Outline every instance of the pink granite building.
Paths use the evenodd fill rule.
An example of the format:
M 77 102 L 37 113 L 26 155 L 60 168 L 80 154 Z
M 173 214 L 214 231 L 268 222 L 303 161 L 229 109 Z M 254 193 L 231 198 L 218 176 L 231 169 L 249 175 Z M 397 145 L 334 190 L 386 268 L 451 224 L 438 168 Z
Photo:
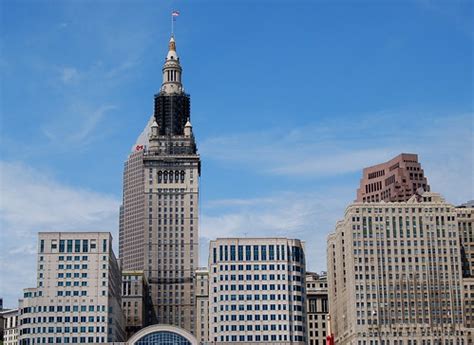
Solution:
M 416 154 L 412 154 L 402 153 L 389 161 L 363 169 L 363 174 L 357 194 L 356 202 L 379 202 L 377 201 L 405 202 L 420 189 L 424 191 L 431 191 Z

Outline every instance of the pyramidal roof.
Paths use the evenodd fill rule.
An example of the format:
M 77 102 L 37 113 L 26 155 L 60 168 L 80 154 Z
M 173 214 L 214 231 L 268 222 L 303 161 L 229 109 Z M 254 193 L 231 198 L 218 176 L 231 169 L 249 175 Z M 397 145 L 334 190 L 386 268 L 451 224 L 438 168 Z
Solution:
M 140 145 L 142 145 L 146 148 L 149 144 L 149 137 L 151 129 L 151 127 L 154 121 L 154 115 L 151 115 L 145 127 L 141 133 L 138 137 L 135 143 L 131 148 L 132 153 L 136 151 L 136 147 Z

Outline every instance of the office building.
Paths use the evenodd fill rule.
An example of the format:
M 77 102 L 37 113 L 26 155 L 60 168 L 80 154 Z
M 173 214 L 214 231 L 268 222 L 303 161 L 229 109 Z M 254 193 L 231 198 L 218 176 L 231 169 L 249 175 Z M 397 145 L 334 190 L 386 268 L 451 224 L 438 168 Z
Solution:
M 124 313 L 126 337 L 128 339 L 135 333 L 141 329 L 151 324 L 156 323 L 156 316 L 152 314 L 154 308 L 150 308 L 149 288 L 143 271 L 122 271 L 122 308 Z
M 474 344 L 474 203 L 471 201 L 456 208 L 457 219 L 458 225 L 461 249 L 462 273 L 462 283 L 464 299 L 464 320 L 469 333 L 468 344 Z
M 419 162 L 417 154 L 412 154 L 402 153 L 389 161 L 363 169 L 363 174 L 357 194 L 356 202 L 376 202 L 383 201 L 400 202 L 409 200 L 416 193 L 420 194 L 424 191 L 430 191 L 430 187 Z
M 209 261 L 209 342 L 221 344 L 232 343 L 246 344 L 250 343 L 299 344 L 306 344 L 305 252 L 303 242 L 297 239 L 275 238 L 220 238 L 210 242 Z
M 328 307 L 328 287 L 327 276 L 325 272 L 322 274 L 318 274 L 311 272 L 307 272 L 306 276 L 307 312 L 307 336 L 309 345 L 326 345 L 327 322 L 327 318 L 329 310 Z
M 178 326 L 191 332 L 195 332 L 195 320 L 194 273 L 199 261 L 198 254 L 199 245 L 198 216 L 200 162 L 190 121 L 190 96 L 184 92 L 182 81 L 182 71 L 174 37 L 169 41 L 169 50 L 163 68 L 163 82 L 159 93 L 155 95 L 154 113 L 144 130 L 137 140 L 125 164 L 123 187 L 123 204 L 120 211 L 120 236 L 119 251 L 123 269 L 128 271 L 143 270 L 150 288 L 152 303 L 158 323 Z
M 196 270 L 195 289 L 195 293 L 196 303 L 195 301 L 196 310 L 195 314 L 196 316 L 196 328 L 195 335 L 198 340 L 203 344 L 209 342 L 209 272 L 207 267 L 201 267 Z
M 37 263 L 37 287 L 24 289 L 24 295 L 19 305 L 19 332 L 18 339 L 20 345 L 61 343 L 66 344 L 103 343 L 124 341 L 124 325 L 121 304 L 121 274 L 112 247 L 112 235 L 107 232 L 40 232 L 39 237 Z
M 337 223 L 335 232 L 328 236 L 328 276 L 329 308 L 337 344 L 376 345 L 413 345 L 466 344 L 468 335 L 463 321 L 462 266 L 456 207 L 445 202 L 439 194 L 426 192 L 419 199 L 415 195 L 406 202 L 388 202 L 354 203 L 348 206 L 343 219 Z
M 0 322 L 2 323 L 3 333 L 3 345 L 18 345 L 18 309 L 12 309 L 10 310 L 6 310 L 0 311 Z

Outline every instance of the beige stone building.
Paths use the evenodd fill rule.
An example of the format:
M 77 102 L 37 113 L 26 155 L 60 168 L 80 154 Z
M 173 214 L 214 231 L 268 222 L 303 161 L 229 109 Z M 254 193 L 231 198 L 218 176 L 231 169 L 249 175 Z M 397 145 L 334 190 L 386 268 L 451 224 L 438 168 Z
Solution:
M 143 271 L 122 271 L 122 304 L 125 321 L 126 339 L 130 338 L 136 332 L 150 324 L 155 323 L 156 317 L 151 314 L 154 308 L 149 308 L 150 304 L 149 293 L 148 295 L 149 289 L 147 281 Z
M 306 276 L 307 314 L 307 336 L 309 345 L 325 345 L 326 341 L 327 323 L 326 319 L 329 311 L 328 306 L 328 285 L 326 273 L 322 274 L 318 274 L 311 272 L 307 272 Z
M 468 344 L 474 344 L 474 203 L 472 202 L 456 208 L 461 248 L 462 271 L 463 275 L 463 283 L 462 281 L 464 300 L 464 315 L 466 327 L 468 327 L 469 337 Z
M 19 305 L 19 332 L 18 339 L 20 345 L 41 344 L 82 344 L 86 343 L 95 344 L 123 341 L 125 336 L 121 302 L 121 274 L 112 247 L 112 235 L 107 232 L 39 232 L 37 271 L 37 287 L 24 289 L 24 296 Z
M 207 267 L 201 267 L 196 270 L 195 288 L 196 308 L 196 328 L 195 335 L 198 340 L 202 343 L 207 343 L 209 340 L 209 272 Z
M 418 191 L 431 191 L 416 154 L 411 154 L 403 153 L 386 162 L 363 169 L 363 174 L 357 194 L 356 202 L 362 202 L 397 201 L 406 201 Z
M 305 252 L 303 242 L 297 239 L 275 238 L 220 238 L 210 242 L 209 261 L 209 341 L 213 344 L 225 344 L 229 343 L 248 344 L 270 343 L 277 344 L 306 344 Z
M 120 257 L 124 270 L 143 270 L 150 288 L 152 304 L 158 323 L 179 326 L 191 332 L 195 332 L 195 320 L 194 273 L 199 261 L 198 252 L 199 247 L 198 216 L 200 162 L 190 121 L 190 96 L 185 93 L 181 80 L 182 71 L 173 36 L 169 43 L 169 49 L 163 68 L 163 81 L 160 90 L 155 96 L 154 113 L 142 134 L 138 138 L 125 164 L 123 187 L 123 204 L 120 210 L 120 240 L 119 247 Z
M 3 327 L 3 345 L 18 345 L 18 309 L 12 309 L 0 311 L 0 319 L 2 323 Z
M 390 202 L 354 203 L 348 206 L 343 220 L 339 221 L 334 232 L 328 236 L 328 275 L 329 305 L 333 329 L 337 344 L 376 345 L 414 345 L 467 344 L 469 334 L 464 327 L 461 258 L 460 242 L 456 208 L 445 202 L 439 194 L 425 192 L 419 200 L 415 195 L 406 202 Z

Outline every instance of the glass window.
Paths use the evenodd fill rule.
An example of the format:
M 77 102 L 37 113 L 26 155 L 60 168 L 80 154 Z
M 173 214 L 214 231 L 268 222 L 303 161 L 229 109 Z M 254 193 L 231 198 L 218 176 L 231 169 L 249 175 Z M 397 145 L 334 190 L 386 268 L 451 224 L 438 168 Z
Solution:
M 73 242 L 73 240 L 67 240 L 67 252 L 70 253 L 72 252 Z
M 88 252 L 88 240 L 83 240 L 83 247 L 82 251 L 84 252 Z
M 80 252 L 81 250 L 81 240 L 75 240 L 75 246 L 74 251 L 76 252 Z
M 267 250 L 266 245 L 262 245 L 261 248 L 261 260 L 267 260 Z
M 240 245 L 238 247 L 238 260 L 241 261 L 243 260 L 243 247 L 244 246 Z
M 258 261 L 259 259 L 259 247 L 258 245 L 254 245 L 253 248 L 254 253 L 253 255 L 253 259 L 254 261 Z
M 172 332 L 166 331 L 158 331 L 160 332 L 155 332 L 147 335 L 143 337 L 136 342 L 136 345 L 147 345 L 162 344 L 185 345 L 191 345 L 191 342 L 182 336 L 178 334 Z

